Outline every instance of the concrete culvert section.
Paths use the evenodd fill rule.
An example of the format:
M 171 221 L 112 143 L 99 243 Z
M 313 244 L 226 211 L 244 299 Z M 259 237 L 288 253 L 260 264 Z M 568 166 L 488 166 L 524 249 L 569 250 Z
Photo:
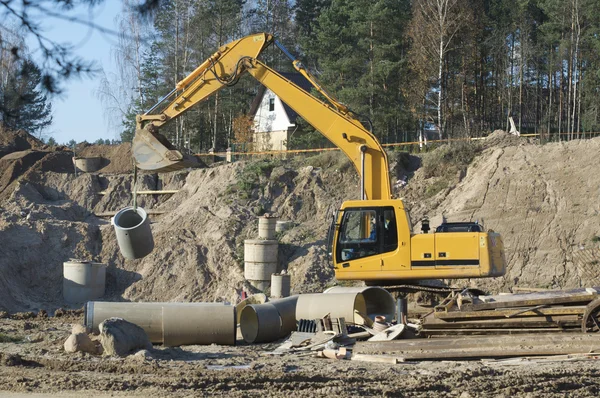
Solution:
M 118 212 L 113 218 L 113 222 L 119 248 L 123 257 L 129 260 L 142 258 L 151 253 L 154 247 L 154 242 L 150 225 L 150 221 L 146 212 L 143 208 L 139 207 L 126 207 Z
M 269 303 L 257 305 L 247 305 L 242 311 L 240 319 L 240 328 L 244 341 L 248 343 L 263 343 L 275 341 L 281 338 L 281 328 L 282 324 L 280 315 L 276 307 Z
M 236 333 L 236 314 L 235 307 L 218 303 L 139 303 L 123 302 L 119 303 L 103 302 L 88 302 L 85 307 L 85 325 L 95 332 L 99 331 L 99 326 L 104 320 L 115 317 L 124 319 L 143 328 L 151 342 L 174 346 L 190 344 L 210 344 L 235 345 Z
M 350 323 L 362 324 L 362 319 L 359 315 L 355 314 L 355 310 L 361 313 L 367 313 L 367 307 L 364 296 L 359 292 L 354 293 L 311 294 L 305 294 L 299 295 L 296 307 L 296 320 L 305 319 L 312 320 L 321 318 L 328 314 L 333 318 L 343 318 Z
M 387 321 L 392 321 L 395 316 L 396 308 L 394 299 L 388 291 L 380 287 L 373 286 L 357 287 L 350 287 L 334 286 L 324 291 L 324 293 L 330 294 L 349 293 L 360 293 L 363 295 L 366 305 L 366 313 L 371 319 L 375 319 L 376 316 L 384 316 Z
M 101 263 L 94 263 L 86 261 L 72 260 L 63 263 L 63 297 L 66 303 L 72 304 L 79 303 L 83 303 L 87 301 L 101 298 L 105 292 L 106 265 Z

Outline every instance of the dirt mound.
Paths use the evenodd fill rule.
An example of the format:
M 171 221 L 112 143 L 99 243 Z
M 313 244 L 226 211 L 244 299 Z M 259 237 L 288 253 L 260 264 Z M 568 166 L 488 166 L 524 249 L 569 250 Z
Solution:
M 494 147 L 499 148 L 503 148 L 513 146 L 523 145 L 528 143 L 528 139 L 524 137 L 520 137 L 506 132 L 503 130 L 496 130 L 482 141 L 483 148 L 490 148 Z
M 600 205 L 597 199 L 600 194 L 597 155 L 600 150 L 600 137 L 596 139 L 539 145 L 526 145 L 488 148 L 473 162 L 461 180 L 436 197 L 415 206 L 412 210 L 413 220 L 418 220 L 425 214 L 429 215 L 434 226 L 441 222 L 443 215 L 449 221 L 478 220 L 484 222 L 485 226 L 502 234 L 506 249 L 508 271 L 506 276 L 492 280 L 473 280 L 472 285 L 487 286 L 495 291 L 516 286 L 522 286 L 542 288 L 565 288 L 600 285 Z M 411 181 L 409 185 L 418 185 L 420 181 Z
M 133 161 L 130 143 L 125 143 L 118 145 L 88 145 L 80 144 L 76 149 L 76 156 L 85 158 L 100 157 L 103 159 L 102 168 L 97 172 L 109 174 L 119 174 L 132 173 L 133 167 Z
M 31 149 L 39 149 L 45 146 L 42 142 L 29 134 L 21 130 L 17 131 L 11 131 L 5 128 L 0 123 L 0 158 L 9 153 L 28 150 Z

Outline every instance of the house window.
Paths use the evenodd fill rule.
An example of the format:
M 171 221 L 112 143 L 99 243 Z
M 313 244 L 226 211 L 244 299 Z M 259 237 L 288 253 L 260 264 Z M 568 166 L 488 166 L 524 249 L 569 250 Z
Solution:
M 269 101 L 269 111 L 272 112 L 275 110 L 275 98 L 270 98 Z

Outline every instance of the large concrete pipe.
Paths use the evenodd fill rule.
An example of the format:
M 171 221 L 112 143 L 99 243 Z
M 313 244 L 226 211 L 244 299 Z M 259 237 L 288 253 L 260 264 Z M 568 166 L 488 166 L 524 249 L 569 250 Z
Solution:
M 185 344 L 213 344 L 234 345 L 236 337 L 236 320 L 235 307 L 218 303 L 169 303 L 95 302 L 88 302 L 85 307 L 84 316 L 86 326 L 97 332 L 99 324 L 106 319 L 113 317 L 121 318 L 140 326 L 147 334 L 151 342 L 173 346 Z
M 323 292 L 328 294 L 349 293 L 361 293 L 364 297 L 366 303 L 367 309 L 366 313 L 370 318 L 374 320 L 376 316 L 385 316 L 387 322 L 392 321 L 395 317 L 396 308 L 395 301 L 391 294 L 386 290 L 380 287 L 374 286 L 352 287 L 333 286 Z
M 113 218 L 113 222 L 118 244 L 121 252 L 125 258 L 130 260 L 142 258 L 151 253 L 154 247 L 154 243 L 150 225 L 150 221 L 146 212 L 142 207 L 136 207 L 135 211 L 133 207 L 126 207 L 118 212 Z
M 270 301 L 270 304 L 274 306 L 277 309 L 281 319 L 281 338 L 287 335 L 296 329 L 296 308 L 298 299 L 298 295 L 289 297 L 277 300 Z
M 237 328 L 235 307 L 222 305 L 214 306 L 176 306 L 162 306 L 163 338 L 163 344 L 166 346 L 175 346 L 196 344 L 207 345 L 211 344 L 230 345 L 235 345 Z
M 290 274 L 271 274 L 271 297 L 276 298 L 284 298 L 290 295 Z
M 242 311 L 240 319 L 240 327 L 243 339 L 248 343 L 263 343 L 275 341 L 281 338 L 281 318 L 276 307 L 270 303 L 255 305 L 247 305 Z
M 94 172 L 98 170 L 102 167 L 102 157 L 93 157 L 83 158 L 75 157 L 74 162 L 75 166 L 80 170 L 84 172 Z
M 354 313 L 356 309 L 361 313 L 366 313 L 367 309 L 364 297 L 361 293 L 340 293 L 338 294 L 305 294 L 299 295 L 296 307 L 296 320 L 307 319 L 311 320 L 316 319 L 320 319 L 328 314 L 333 318 L 345 318 L 346 322 L 350 323 L 363 324 L 362 317 Z
M 72 304 L 83 303 L 90 300 L 94 300 L 103 297 L 105 290 L 106 264 L 96 263 L 86 261 L 72 260 L 63 263 L 63 297 L 66 303 Z
M 277 218 L 268 216 L 259 217 L 258 230 L 259 238 L 269 240 L 275 239 Z
M 277 271 L 278 244 L 277 240 L 244 240 L 244 276 L 252 285 L 263 291 L 270 284 L 271 275 Z
M 262 293 L 258 293 L 258 294 L 253 295 L 246 298 L 236 305 L 236 309 L 237 319 L 236 323 L 239 324 L 242 311 L 245 306 L 252 304 L 263 304 L 268 301 L 267 300 L 267 296 L 266 295 Z

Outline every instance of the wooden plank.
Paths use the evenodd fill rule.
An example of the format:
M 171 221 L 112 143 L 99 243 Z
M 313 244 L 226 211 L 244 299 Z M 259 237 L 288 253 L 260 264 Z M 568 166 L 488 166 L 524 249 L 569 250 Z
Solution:
M 431 316 L 426 317 L 422 319 L 422 325 L 423 329 L 462 328 L 509 327 L 553 327 L 558 325 L 581 326 L 581 315 L 558 315 L 556 316 L 547 316 L 525 317 L 506 318 L 506 317 L 499 318 L 479 319 L 457 320 L 444 320 Z
M 589 293 L 584 289 L 575 289 L 579 291 L 561 291 L 560 294 L 555 292 L 523 294 L 501 296 L 492 297 L 487 295 L 484 303 L 481 299 L 475 298 L 472 304 L 464 304 L 460 309 L 464 311 L 473 311 L 488 310 L 500 308 L 531 307 L 541 305 L 555 305 L 575 303 L 588 303 L 597 298 L 598 294 Z M 509 297 L 511 299 L 504 299 Z
M 360 342 L 355 345 L 354 354 L 383 354 L 395 357 L 400 360 L 449 359 L 493 358 L 520 356 L 537 356 L 578 354 L 594 352 L 600 352 L 600 334 L 564 333 L 544 333 L 542 334 L 510 335 L 502 336 L 483 336 L 425 339 L 421 339 L 417 347 L 413 344 L 407 344 L 408 340 L 402 340 L 372 343 L 366 342 Z
M 587 345 L 600 344 L 600 333 L 596 334 L 570 333 L 551 333 L 535 333 L 512 335 L 510 334 L 502 335 L 466 337 L 455 337 L 428 339 L 420 339 L 422 338 L 397 340 L 386 342 L 357 342 L 355 346 L 355 351 L 358 347 L 360 353 L 386 353 L 398 351 L 404 351 L 417 350 L 415 351 L 446 349 L 468 349 L 474 347 L 496 347 L 503 348 L 522 345 L 544 345 L 551 346 L 568 344 Z
M 472 319 L 497 318 L 505 318 L 523 310 L 513 309 L 494 309 L 496 310 L 466 311 L 435 312 L 435 318 L 447 320 Z M 542 308 L 525 312 L 518 314 L 519 317 L 536 316 L 570 315 L 581 315 L 584 313 L 586 306 L 553 306 L 555 307 Z
M 392 356 L 382 355 L 373 355 L 357 354 L 353 354 L 350 359 L 353 361 L 371 362 L 378 363 L 393 364 L 397 364 L 402 361 Z
M 542 328 L 485 328 L 463 329 L 429 329 L 420 331 L 420 336 L 428 337 L 445 336 L 454 336 L 487 335 L 493 335 L 497 338 L 502 335 L 508 335 L 532 333 L 581 333 L 581 327 L 561 328 L 556 326 L 552 328 L 548 327 Z

